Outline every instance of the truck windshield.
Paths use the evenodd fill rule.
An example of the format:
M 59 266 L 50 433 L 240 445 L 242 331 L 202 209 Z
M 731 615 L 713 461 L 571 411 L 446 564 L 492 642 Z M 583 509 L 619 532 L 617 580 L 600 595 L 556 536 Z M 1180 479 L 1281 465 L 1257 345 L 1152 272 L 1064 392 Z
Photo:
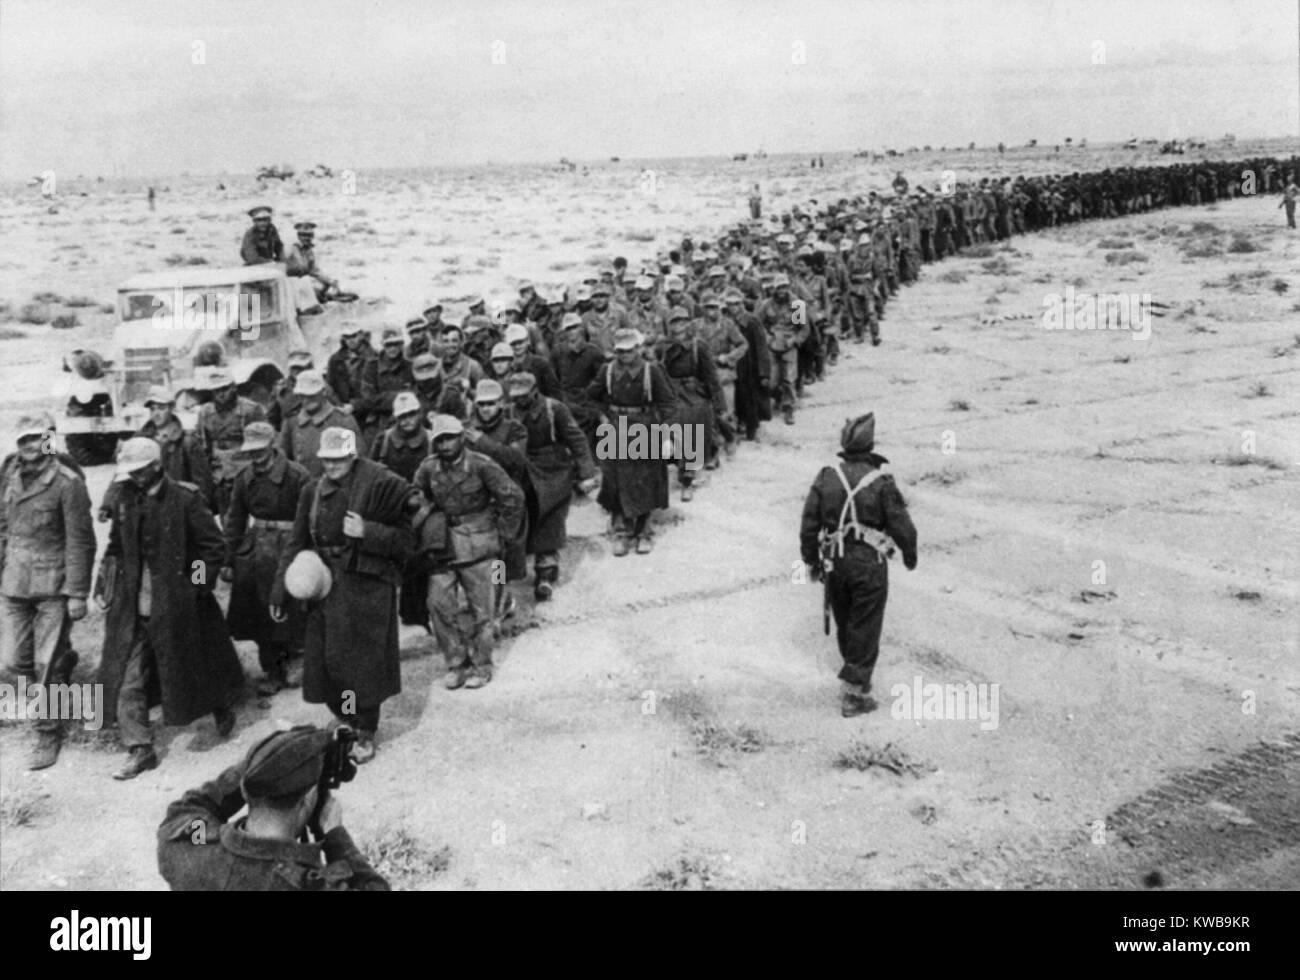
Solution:
M 192 320 L 194 325 L 211 326 L 216 320 L 232 328 L 252 326 L 274 321 L 278 315 L 276 285 L 274 281 L 242 283 L 238 285 L 192 287 L 133 291 L 120 294 L 120 314 L 123 322 L 157 319 L 160 324 L 176 328 Z

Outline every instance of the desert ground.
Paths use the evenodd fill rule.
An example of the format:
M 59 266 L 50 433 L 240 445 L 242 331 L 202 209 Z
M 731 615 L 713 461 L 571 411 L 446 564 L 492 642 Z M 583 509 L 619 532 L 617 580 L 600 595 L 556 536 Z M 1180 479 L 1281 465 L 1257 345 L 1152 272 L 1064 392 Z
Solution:
M 518 630 L 498 646 L 498 676 L 485 690 L 446 692 L 430 639 L 404 634 L 403 693 L 385 706 L 378 757 L 340 791 L 347 827 L 398 888 L 1294 888 L 1300 886 L 1300 566 L 1300 233 L 1286 230 L 1276 195 L 1057 228 L 931 265 L 888 306 L 881 348 L 850 345 L 832 375 L 806 392 L 793 427 L 769 425 L 682 505 L 675 496 L 653 555 L 612 558 L 595 504 L 576 504 L 557 597 L 539 610 L 526 600 Z M 742 218 L 749 185 L 760 182 L 769 208 L 884 188 L 899 168 L 911 179 L 1095 169 L 1128 160 L 1170 162 L 1109 147 L 1058 154 L 1047 151 L 925 153 L 875 164 L 840 154 L 811 171 L 805 158 L 607 163 L 574 172 L 539 166 L 370 174 L 257 188 L 248 176 L 100 182 L 63 176 L 55 203 L 28 186 L 4 189 L 0 298 L 0 437 L 7 446 L 19 412 L 58 407 L 50 392 L 64 351 L 109 346 L 116 283 L 169 264 L 235 265 L 247 206 L 268 202 L 287 241 L 294 220 L 317 220 L 320 260 L 384 322 L 398 325 L 436 297 L 457 320 L 474 292 L 511 300 L 516 282 L 574 283 L 591 264 L 624 254 L 634 267 L 687 232 L 705 233 Z M 74 733 L 54 769 L 26 772 L 27 726 L 0 723 L 0 889 L 159 889 L 153 834 L 168 802 L 234 763 L 278 721 L 324 723 L 328 713 L 291 690 L 260 706 L 251 682 L 234 735 L 219 742 L 209 720 L 161 732 L 162 766 L 125 785 L 109 778 L 122 759 L 111 734 Z M 921 536 L 919 568 L 895 566 L 875 687 L 881 710 L 849 721 L 839 717 L 834 640 L 822 634 L 821 589 L 798 576 L 797 519 L 810 481 L 833 458 L 844 417 L 869 410 Z M 1126 331 L 1044 331 L 1045 295 L 1075 290 L 1148 294 L 1165 308 L 1145 341 Z M 890 688 L 922 683 L 998 685 L 998 722 L 898 718 Z M 72 637 L 88 681 L 102 642 L 103 616 L 94 610 Z M 308 328 L 322 354 L 336 344 L 326 318 Z M 90 471 L 91 499 L 101 497 L 110 468 Z M 29 319 L 77 316 L 71 328 L 19 321 Z M 240 645 L 249 678 L 257 675 L 255 650 Z M 1242 144 L 1212 155 L 1235 158 L 1260 149 Z M 157 211 L 144 202 L 146 184 L 159 187 Z

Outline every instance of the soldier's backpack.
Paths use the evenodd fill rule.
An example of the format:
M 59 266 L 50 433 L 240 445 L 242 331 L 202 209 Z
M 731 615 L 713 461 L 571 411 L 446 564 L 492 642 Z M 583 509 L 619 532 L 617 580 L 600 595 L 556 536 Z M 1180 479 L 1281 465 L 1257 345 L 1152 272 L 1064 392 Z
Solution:
M 864 525 L 859 521 L 855 496 L 886 473 L 883 466 L 873 470 L 862 477 L 855 486 L 851 486 L 840 463 L 833 468 L 846 492 L 846 498 L 840 514 L 836 531 L 821 531 L 820 552 L 824 571 L 832 571 L 835 559 L 843 557 L 845 540 L 850 534 L 875 549 L 882 562 L 893 556 L 896 550 L 894 542 L 881 530 Z

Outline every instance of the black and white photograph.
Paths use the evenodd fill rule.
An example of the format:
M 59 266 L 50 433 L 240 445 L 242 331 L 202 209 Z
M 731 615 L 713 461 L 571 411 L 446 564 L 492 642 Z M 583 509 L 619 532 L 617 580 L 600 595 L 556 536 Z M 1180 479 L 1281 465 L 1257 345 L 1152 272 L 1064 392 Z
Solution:
M 28 943 L 52 950 L 143 950 L 148 940 L 92 918 L 91 893 L 188 891 L 1108 893 L 1296 891 L 1300 879 L 1300 3 L 1279 0 L 0 0 L 0 892 L 42 892 L 63 915 Z M 1224 895 L 1153 920 L 1135 903 L 1088 929 L 1104 950 L 1249 953 L 1252 928 Z

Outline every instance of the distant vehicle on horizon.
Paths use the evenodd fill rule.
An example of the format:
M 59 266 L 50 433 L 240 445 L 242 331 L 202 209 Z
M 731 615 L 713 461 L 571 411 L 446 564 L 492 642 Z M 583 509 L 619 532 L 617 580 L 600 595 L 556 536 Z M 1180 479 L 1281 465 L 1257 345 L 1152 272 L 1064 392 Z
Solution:
M 735 161 L 743 162 L 748 160 L 748 153 L 738 153 L 733 155 L 732 160 Z

